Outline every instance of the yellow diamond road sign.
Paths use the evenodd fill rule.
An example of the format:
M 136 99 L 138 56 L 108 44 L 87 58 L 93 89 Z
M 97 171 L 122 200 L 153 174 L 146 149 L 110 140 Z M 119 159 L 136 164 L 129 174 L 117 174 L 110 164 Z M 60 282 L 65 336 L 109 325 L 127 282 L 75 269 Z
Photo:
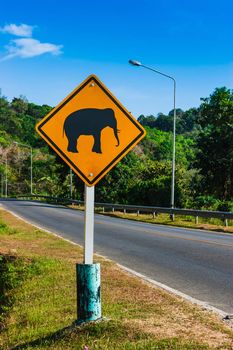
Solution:
M 88 186 L 93 186 L 115 165 L 144 137 L 146 133 L 144 129 L 138 122 L 111 93 L 95 75 L 91 75 L 46 116 L 40 121 L 36 127 L 37 131 L 41 136 L 58 154 Z

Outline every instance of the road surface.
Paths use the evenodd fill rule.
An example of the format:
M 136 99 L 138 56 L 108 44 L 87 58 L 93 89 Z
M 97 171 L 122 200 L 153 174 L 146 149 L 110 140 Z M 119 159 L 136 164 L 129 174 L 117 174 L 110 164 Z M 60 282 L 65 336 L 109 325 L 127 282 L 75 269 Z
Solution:
M 149 224 L 121 219 L 113 218 L 101 215 L 95 215 L 95 243 L 94 248 L 96 253 L 101 254 L 129 268 L 150 278 L 206 303 L 229 314 L 233 314 L 233 235 L 222 233 L 189 229 L 178 228 L 160 225 Z M 0 200 L 1 205 L 36 225 L 56 233 L 83 246 L 83 235 L 84 213 L 61 206 L 52 205 L 32 201 Z

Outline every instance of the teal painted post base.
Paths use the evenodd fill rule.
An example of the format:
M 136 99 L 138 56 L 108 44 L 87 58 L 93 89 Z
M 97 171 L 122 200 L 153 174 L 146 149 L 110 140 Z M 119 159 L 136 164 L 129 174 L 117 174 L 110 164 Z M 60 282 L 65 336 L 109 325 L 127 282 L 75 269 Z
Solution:
M 97 320 L 101 318 L 101 306 L 100 283 L 100 263 L 94 264 L 76 264 L 77 284 L 77 314 L 78 318 L 76 323 L 79 324 Z

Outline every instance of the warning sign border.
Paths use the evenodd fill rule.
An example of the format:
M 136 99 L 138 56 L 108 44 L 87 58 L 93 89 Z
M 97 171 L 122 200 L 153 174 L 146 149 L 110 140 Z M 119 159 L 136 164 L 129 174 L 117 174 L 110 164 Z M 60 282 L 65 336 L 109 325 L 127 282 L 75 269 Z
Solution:
M 70 165 L 73 170 L 77 173 L 88 186 L 94 186 L 116 163 L 120 161 L 123 156 L 131 150 L 139 141 L 141 139 L 145 136 L 145 130 L 116 99 L 101 83 L 95 75 L 91 75 L 72 93 L 60 104 L 45 117 L 36 127 L 38 132 L 48 143 L 61 157 L 64 161 Z M 69 158 L 51 139 L 42 129 L 45 124 L 52 118 L 69 102 L 88 84 L 94 81 L 104 92 L 125 115 L 137 128 L 141 132 L 136 138 L 132 140 L 128 146 L 123 150 L 97 175 L 93 179 L 89 179 Z

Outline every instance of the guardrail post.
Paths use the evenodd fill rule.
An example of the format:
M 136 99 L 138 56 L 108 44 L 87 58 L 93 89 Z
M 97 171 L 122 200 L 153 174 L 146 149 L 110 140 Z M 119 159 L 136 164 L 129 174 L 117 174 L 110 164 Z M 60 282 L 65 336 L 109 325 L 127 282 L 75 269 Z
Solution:
M 154 220 L 156 215 L 154 211 L 152 214 L 153 216 L 153 218 Z
M 222 225 L 225 225 L 225 227 L 229 227 L 229 220 L 233 220 L 233 212 L 209 211 L 205 211 L 194 209 L 165 208 L 144 206 L 146 207 L 132 206 L 121 205 L 115 204 L 118 211 L 124 210 L 124 215 L 128 209 L 132 212 L 136 212 L 138 218 L 141 212 L 145 212 L 153 214 L 153 218 L 161 213 L 165 213 L 169 215 L 171 221 L 175 221 L 175 216 L 174 211 L 176 215 L 185 216 L 191 216 L 195 218 L 195 224 L 199 224 L 199 216 L 204 219 L 209 218 L 217 218 L 222 221 Z M 67 199 L 48 196 L 38 195 L 20 195 L 16 198 L 32 198 L 36 199 L 37 198 L 43 201 L 54 202 L 67 203 Z M 98 203 L 97 207 L 105 213 L 105 207 L 111 209 L 112 207 L 112 212 L 115 212 L 114 203 Z M 83 206 L 83 202 L 78 200 L 73 200 L 68 203 L 77 203 L 80 210 Z
M 170 216 L 170 220 L 173 221 L 174 221 L 175 217 L 174 213 L 171 213 Z

